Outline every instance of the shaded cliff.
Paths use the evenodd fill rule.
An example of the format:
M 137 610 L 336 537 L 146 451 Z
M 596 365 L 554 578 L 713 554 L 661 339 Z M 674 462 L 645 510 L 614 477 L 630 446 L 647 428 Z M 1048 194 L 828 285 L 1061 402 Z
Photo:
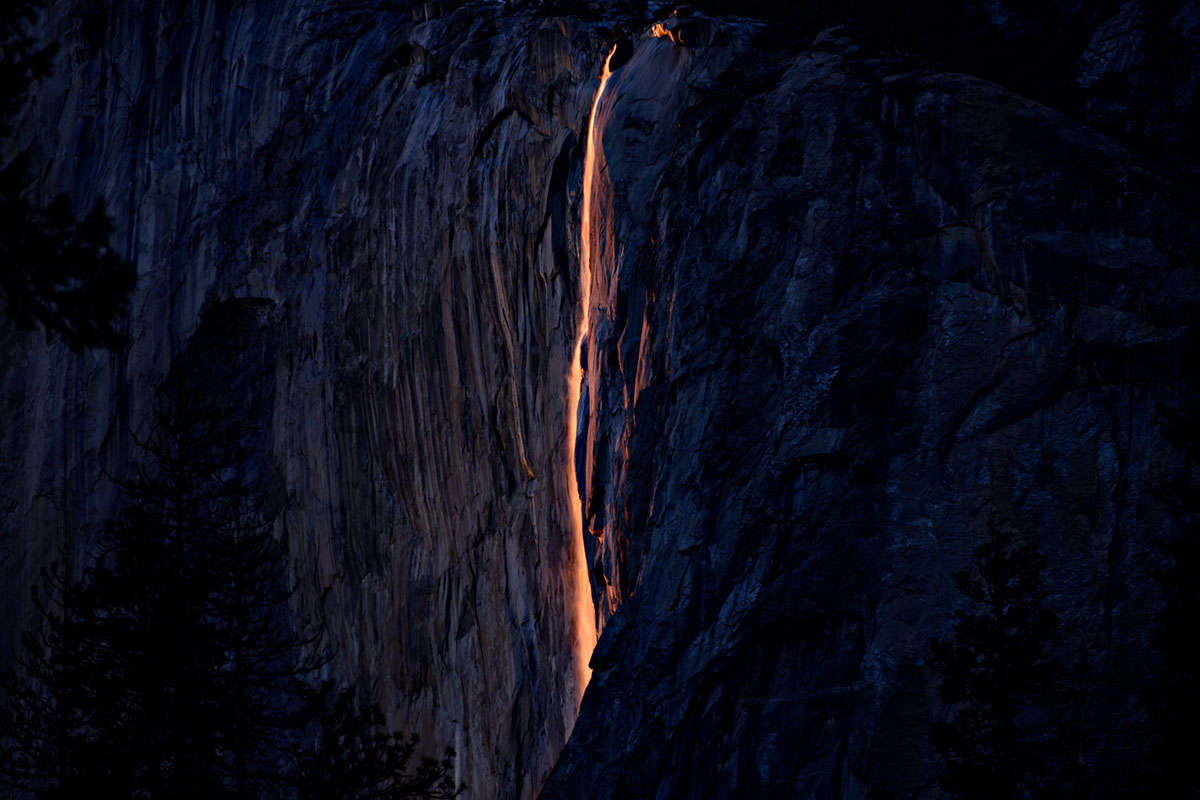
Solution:
M 1153 541 L 1176 525 L 1157 489 L 1180 469 L 1180 455 L 1160 434 L 1157 407 L 1177 407 L 1195 387 L 1183 355 L 1198 297 L 1196 195 L 1190 183 L 1082 123 L 979 78 L 947 73 L 859 46 L 848 32 L 822 34 L 806 52 L 769 54 L 747 47 L 745 29 L 697 21 L 680 30 L 683 47 L 664 37 L 644 42 L 613 78 L 601 111 L 608 217 L 597 224 L 607 268 L 595 270 L 589 349 L 588 508 L 593 567 L 623 598 L 600 640 L 577 728 L 545 797 L 861 796 L 886 787 L 904 796 L 933 794 L 938 764 L 926 738 L 930 720 L 944 717 L 926 660 L 929 638 L 946 630 L 957 598 L 951 574 L 967 562 L 989 519 L 1006 520 L 1046 555 L 1054 608 L 1070 625 L 1067 657 L 1080 659 L 1085 700 L 1076 711 L 1090 739 L 1098 786 L 1115 792 L 1144 749 L 1147 733 L 1137 691 L 1154 657 L 1147 640 L 1156 608 Z
M 58 5 L 46 29 L 65 49 L 23 119 L 19 141 L 39 167 L 38 192 L 72 191 L 82 205 L 103 196 L 140 275 L 127 351 L 79 354 L 4 327 L 0 484 L 0 643 L 9 648 L 28 612 L 25 587 L 63 544 L 81 564 L 147 431 L 153 387 L 175 368 L 259 422 L 258 457 L 275 466 L 278 534 L 288 545 L 300 619 L 338 648 L 332 668 L 378 695 L 394 724 L 457 748 L 457 772 L 473 797 L 533 797 L 552 771 L 545 797 L 862 796 L 885 785 L 905 796 L 930 795 L 937 768 L 925 730 L 944 713 L 924 661 L 928 638 L 946 632 L 955 598 L 953 581 L 990 517 L 1007 519 L 1047 556 L 1054 610 L 1070 621 L 1069 650 L 1086 664 L 1084 720 L 1101 780 L 1115 784 L 1146 733 L 1135 691 L 1150 653 L 1152 539 L 1177 525 L 1155 488 L 1181 468 L 1155 417 L 1196 390 L 1182 357 L 1197 304 L 1197 198 L 1179 147 L 1148 153 L 1143 130 L 1118 141 L 1078 103 L 1063 113 L 989 82 L 863 42 L 851 28 L 779 39 L 756 21 L 692 18 L 665 36 L 627 39 L 595 117 L 596 170 L 590 228 L 579 230 L 588 118 L 610 32 L 598 23 L 543 17 L 493 6 L 349 9 L 316 0 L 232 4 L 126 0 Z M 1146 90 L 1145 4 L 1130 2 L 1091 23 L 1074 81 L 1131 75 L 1102 111 L 1114 120 L 1137 119 L 1142 98 L 1175 134 L 1195 102 L 1194 75 L 1173 71 Z M 576 725 L 580 646 L 567 476 L 574 467 L 581 487 L 588 570 L 602 633 Z M 581 236 L 594 250 L 575 464 L 569 464 L 567 377 L 579 318 Z M 1166 18 L 1183 39 L 1197 31 L 1181 13 Z

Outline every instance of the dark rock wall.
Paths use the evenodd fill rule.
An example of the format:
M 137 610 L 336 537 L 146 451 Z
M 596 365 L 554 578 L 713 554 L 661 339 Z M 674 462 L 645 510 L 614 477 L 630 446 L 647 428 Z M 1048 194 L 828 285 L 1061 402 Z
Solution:
M 23 121 L 20 140 L 40 166 L 38 191 L 105 199 L 140 278 L 128 351 L 82 354 L 3 328 L 0 426 L 0 643 L 9 648 L 27 616 L 27 583 L 63 544 L 77 563 L 118 499 L 112 478 L 127 475 L 148 425 L 153 387 L 174 369 L 247 406 L 264 430 L 255 445 L 276 474 L 277 531 L 290 548 L 301 620 L 327 629 L 339 672 L 372 688 L 396 722 L 434 748 L 453 743 L 472 797 L 532 797 L 552 770 L 546 797 L 860 796 L 885 784 L 904 796 L 930 795 L 935 767 L 925 731 L 942 710 L 923 660 L 928 637 L 946 632 L 956 595 L 952 579 L 992 518 L 1008 520 L 1048 557 L 1054 607 L 1069 624 L 1069 653 L 1088 667 L 1083 709 L 1101 779 L 1113 785 L 1145 736 L 1134 687 L 1144 674 L 1154 600 L 1150 541 L 1176 523 L 1154 490 L 1179 467 L 1155 420 L 1157 405 L 1176 406 L 1195 389 L 1182 356 L 1196 307 L 1197 200 L 1181 148 L 1155 153 L 994 84 L 860 48 L 850 33 L 825 33 L 790 51 L 761 47 L 759 26 L 692 19 L 671 39 L 638 37 L 601 103 L 593 300 L 578 451 L 592 588 L 604 629 L 574 734 L 576 633 L 566 496 L 565 379 L 577 320 L 580 168 L 604 31 L 582 23 L 502 14 L 498 6 L 358 12 L 315 0 L 231 4 L 125 0 L 108 4 L 57 4 L 48 29 L 65 49 Z M 1146 19 L 1163 21 L 1184 40 L 1196 31 L 1182 5 L 1166 17 L 1129 0 L 1087 41 L 1088 75 L 1122 74 L 1169 128 L 1194 101 L 1194 71 L 1170 69 L 1147 48 Z M 1167 71 L 1167 93 L 1137 90 L 1147 58 Z M 1118 96 L 1113 119 L 1137 118 Z
M 1188 394 L 1184 355 L 1198 288 L 1196 195 L 1187 181 L 1062 114 L 977 78 L 905 68 L 828 34 L 798 57 L 747 52 L 737 30 L 697 34 L 708 46 L 677 47 L 665 38 L 645 41 L 609 84 L 602 115 L 611 220 L 600 223 L 609 268 L 593 272 L 593 326 L 589 341 L 591 559 L 624 599 L 600 639 L 579 723 L 544 797 L 863 797 L 873 787 L 917 797 L 934 792 L 935 755 L 927 745 L 928 722 L 942 713 L 925 659 L 929 637 L 946 632 L 957 596 L 951 577 L 982 538 L 987 519 L 1006 520 L 1047 556 L 1053 606 L 1066 623 L 1067 653 L 1085 665 L 1083 719 L 1101 787 L 1114 791 L 1146 742 L 1136 687 L 1146 676 L 1154 611 L 1152 538 L 1171 530 L 1171 513 L 1155 492 L 1180 466 L 1155 421 L 1157 405 L 1177 406 Z
M 1055 0 L 1043 3 L 1024 0 L 981 0 L 964 3 L 979 34 L 1004 61 L 1003 68 L 986 77 L 1003 81 L 1005 74 L 1018 74 L 1031 95 L 1069 111 L 1088 124 L 1134 148 L 1149 153 L 1172 169 L 1200 177 L 1200 148 L 1191 132 L 1200 118 L 1200 18 L 1190 0 Z

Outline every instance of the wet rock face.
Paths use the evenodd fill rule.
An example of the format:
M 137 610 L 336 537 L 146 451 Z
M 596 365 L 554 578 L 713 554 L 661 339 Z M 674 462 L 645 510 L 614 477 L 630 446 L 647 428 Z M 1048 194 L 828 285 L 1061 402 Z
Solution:
M 946 633 L 957 597 L 951 575 L 966 564 L 989 519 L 1006 520 L 1047 556 L 1053 607 L 1066 623 L 1072 653 L 1084 653 L 1087 722 L 1100 785 L 1118 785 L 1127 754 L 1141 751 L 1145 729 L 1134 688 L 1145 674 L 1154 605 L 1151 540 L 1173 524 L 1154 491 L 1178 466 L 1178 455 L 1161 437 L 1155 410 L 1186 398 L 1185 339 L 1197 299 L 1195 193 L 1123 146 L 1061 114 L 970 76 L 905 71 L 855 54 L 853 42 L 828 36 L 811 51 L 771 60 L 727 31 L 705 49 L 647 40 L 613 78 L 601 111 L 610 217 L 598 223 L 608 266 L 594 271 L 588 390 L 590 560 L 622 596 L 592 659 L 595 671 L 575 732 L 544 797 L 861 796 L 885 785 L 905 797 L 929 792 L 938 765 L 927 743 L 928 722 L 942 714 L 925 660 L 928 638 Z
M 1053 602 L 1088 669 L 1085 715 L 1101 780 L 1112 781 L 1145 732 L 1133 687 L 1144 674 L 1154 599 L 1150 541 L 1173 524 L 1154 489 L 1179 467 L 1155 417 L 1197 389 L 1182 354 L 1197 305 L 1198 204 L 1175 151 L 1151 154 L 981 79 L 874 56 L 843 31 L 825 32 L 794 52 L 760 48 L 758 28 L 693 17 L 671 39 L 634 37 L 599 107 L 595 230 L 579 232 L 582 149 L 604 39 L 583 23 L 505 14 L 495 6 L 336 13 L 319 0 L 194 4 L 123 0 L 103 6 L 58 4 L 48 28 L 65 50 L 22 123 L 21 142 L 41 164 L 39 192 L 105 198 L 140 277 L 128 352 L 76 356 L 35 336 L 3 330 L 0 487 L 0 643 L 9 647 L 28 613 L 26 585 L 63 544 L 77 563 L 118 500 L 112 480 L 132 470 L 158 382 L 177 369 L 260 422 L 253 446 L 277 484 L 266 494 L 290 553 L 300 618 L 339 648 L 334 668 L 375 692 L 397 725 L 458 749 L 458 772 L 475 797 L 533 797 L 545 797 L 864 796 L 873 787 L 919 797 L 936 770 L 925 732 L 942 710 L 924 660 L 927 639 L 946 632 L 956 597 L 953 581 L 990 518 L 1005 519 L 1046 555 Z M 1088 43 L 1088 76 L 1125 75 L 1129 84 L 1104 112 L 1139 120 L 1136 102 L 1158 110 L 1154 130 L 1181 129 L 1191 78 L 1172 67 L 1165 95 L 1141 87 L 1146 20 L 1167 20 L 1185 41 L 1197 29 L 1185 14 L 1129 0 Z M 592 588 L 604 627 L 577 725 L 565 475 L 579 470 Z M 579 236 L 597 247 L 576 463 L 568 465 L 564 389 L 578 316 Z M 973 12 L 1004 15 L 1005 3 L 976 3 Z

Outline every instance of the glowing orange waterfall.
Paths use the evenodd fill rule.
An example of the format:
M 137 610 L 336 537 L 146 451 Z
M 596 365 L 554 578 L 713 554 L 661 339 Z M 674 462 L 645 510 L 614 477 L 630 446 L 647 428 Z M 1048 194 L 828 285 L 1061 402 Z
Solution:
M 567 479 L 575 571 L 572 581 L 575 593 L 574 605 L 577 673 L 577 703 L 581 698 L 591 676 L 589 661 L 598 637 L 584 545 L 584 527 L 580 493 L 576 473 L 575 445 L 577 436 L 577 422 L 583 375 L 581 360 L 582 342 L 588 330 L 591 298 L 592 250 L 593 231 L 591 214 L 596 167 L 596 152 L 600 145 L 596 124 L 598 108 L 611 74 L 610 65 L 615 46 L 605 60 L 598 88 L 594 97 L 589 120 L 583 177 L 581 221 L 581 267 L 580 271 L 582 312 L 576 336 L 572 363 L 568 377 L 567 424 Z

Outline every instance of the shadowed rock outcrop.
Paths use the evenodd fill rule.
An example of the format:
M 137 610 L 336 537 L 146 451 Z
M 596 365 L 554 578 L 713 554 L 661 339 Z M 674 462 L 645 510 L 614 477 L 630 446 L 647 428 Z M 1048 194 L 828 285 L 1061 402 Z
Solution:
M 1098 781 L 1117 786 L 1146 734 L 1135 687 L 1145 674 L 1155 599 L 1151 540 L 1177 524 L 1155 489 L 1180 467 L 1155 418 L 1198 388 L 1183 356 L 1199 299 L 1197 196 L 1166 133 L 1162 160 L 1102 131 L 990 82 L 864 47 L 846 28 L 767 47 L 762 24 L 692 17 L 671 38 L 634 35 L 596 115 L 602 154 L 593 232 L 578 230 L 586 121 L 609 31 L 589 22 L 542 18 L 489 5 L 351 10 L 316 0 L 187 4 L 123 0 L 106 5 L 57 3 L 46 29 L 65 49 L 22 120 L 19 143 L 39 167 L 38 193 L 73 192 L 82 207 L 103 196 L 140 274 L 128 351 L 79 354 L 3 327 L 0 408 L 0 644 L 8 650 L 28 616 L 27 586 L 62 545 L 81 564 L 147 431 L 154 388 L 172 369 L 198 374 L 263 425 L 255 445 L 278 477 L 278 534 L 288 543 L 300 619 L 338 647 L 332 669 L 378 696 L 394 725 L 420 733 L 430 751 L 452 743 L 471 797 L 533 797 L 556 797 L 859 796 L 886 785 L 903 797 L 934 796 L 927 722 L 944 714 L 924 661 L 927 639 L 948 630 L 955 584 L 989 518 L 1005 518 L 1047 557 L 1052 606 L 1065 621 L 1070 656 L 1085 665 L 1083 720 Z M 1180 15 L 1145 15 L 1125 2 L 1086 49 L 1088 77 L 1131 73 L 1105 119 L 1137 118 L 1135 98 L 1176 134 L 1191 84 L 1145 51 L 1145 20 L 1163 20 L 1183 38 L 1196 28 Z M 579 470 L 590 576 L 603 628 L 578 723 L 566 473 Z M 577 324 L 579 236 L 597 237 L 576 465 L 567 464 L 565 380 Z M 1137 89 L 1148 59 L 1180 80 L 1164 95 Z
M 601 636 L 577 728 L 544 797 L 863 797 L 872 787 L 928 796 L 938 767 L 926 740 L 929 720 L 942 713 L 925 660 L 928 638 L 945 630 L 957 596 L 950 576 L 965 563 L 988 518 L 1008 520 L 1048 557 L 1054 609 L 1070 624 L 1070 657 L 1083 661 L 1084 719 L 1100 785 L 1113 789 L 1145 743 L 1136 687 L 1144 678 L 1154 608 L 1152 540 L 1173 524 L 1155 489 L 1178 468 L 1178 453 L 1161 438 L 1155 410 L 1186 398 L 1185 343 L 1197 299 L 1195 194 L 1125 147 L 1061 114 L 974 77 L 918 70 L 857 52 L 852 40 L 828 34 L 806 53 L 769 57 L 746 47 L 736 28 L 695 49 L 647 40 L 612 80 L 601 116 L 610 209 L 601 227 L 609 268 L 595 271 L 589 369 L 588 488 L 593 560 L 623 600 Z

